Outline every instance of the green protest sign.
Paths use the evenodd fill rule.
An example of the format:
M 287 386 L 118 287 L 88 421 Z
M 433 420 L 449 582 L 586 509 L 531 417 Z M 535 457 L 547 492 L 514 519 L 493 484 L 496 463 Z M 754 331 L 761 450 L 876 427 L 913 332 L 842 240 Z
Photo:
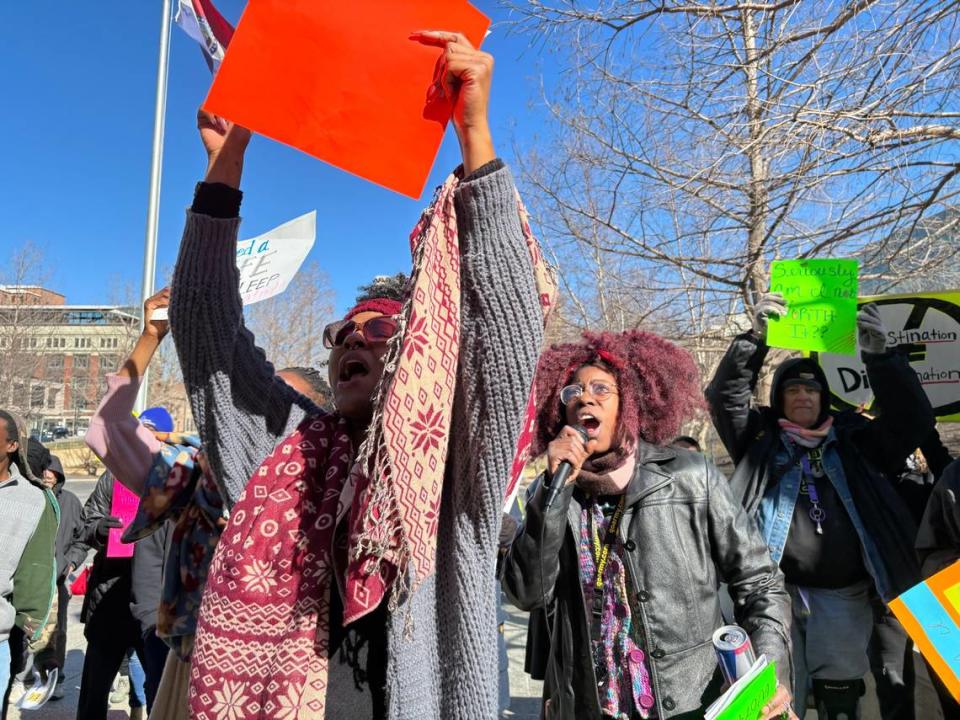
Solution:
M 787 304 L 787 313 L 783 318 L 770 317 L 767 330 L 767 343 L 772 347 L 849 355 L 854 355 L 856 350 L 856 326 L 858 279 L 858 261 L 845 259 L 775 260 L 771 265 L 770 291 L 783 295 Z
M 770 662 L 748 683 L 739 692 L 716 717 L 716 720 L 757 720 L 761 715 L 761 710 L 776 692 L 777 681 L 775 669 L 775 663 Z

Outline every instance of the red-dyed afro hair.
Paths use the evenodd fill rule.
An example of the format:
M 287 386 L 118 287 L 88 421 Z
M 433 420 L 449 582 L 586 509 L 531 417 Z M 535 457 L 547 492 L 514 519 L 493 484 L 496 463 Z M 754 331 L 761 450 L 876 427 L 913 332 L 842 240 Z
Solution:
M 686 350 L 654 334 L 637 330 L 622 333 L 584 333 L 582 342 L 553 345 L 540 356 L 536 377 L 536 426 L 531 452 L 534 456 L 543 453 L 565 423 L 564 408 L 560 401 L 560 390 L 570 382 L 577 370 L 586 365 L 598 366 L 616 376 L 620 396 L 618 437 L 619 445 L 638 438 L 659 446 L 677 434 L 683 422 L 703 407 L 704 402 L 699 373 L 692 357 Z

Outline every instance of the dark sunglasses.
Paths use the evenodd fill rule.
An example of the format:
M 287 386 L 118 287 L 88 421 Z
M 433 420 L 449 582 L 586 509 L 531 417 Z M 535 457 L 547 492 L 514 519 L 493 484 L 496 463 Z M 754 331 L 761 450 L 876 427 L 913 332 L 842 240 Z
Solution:
M 322 335 L 324 347 L 330 349 L 341 346 L 349 336 L 355 333 L 360 333 L 366 343 L 378 343 L 388 341 L 396 332 L 398 328 L 398 321 L 392 316 L 379 316 L 360 323 L 351 320 L 332 323 L 325 328 Z

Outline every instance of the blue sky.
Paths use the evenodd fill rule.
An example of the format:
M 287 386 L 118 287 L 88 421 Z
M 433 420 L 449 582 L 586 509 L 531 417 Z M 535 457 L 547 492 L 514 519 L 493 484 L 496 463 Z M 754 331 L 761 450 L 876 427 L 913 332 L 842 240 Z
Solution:
M 73 304 L 106 302 L 117 281 L 133 283 L 139 295 L 143 254 L 161 4 L 144 0 L 103 5 L 55 0 L 32 0 L 28 3 L 0 3 L 0 88 L 4 111 L 0 115 L 0 245 L 6 254 L 30 240 L 45 251 L 49 287 L 64 293 Z M 356 286 L 376 275 L 409 269 L 407 235 L 433 188 L 460 159 L 453 130 L 449 127 L 423 199 L 414 201 L 354 177 L 295 150 L 264 138 L 255 138 L 248 151 L 245 171 L 242 237 L 251 237 L 312 209 L 318 210 L 318 238 L 311 255 L 330 274 L 340 310 L 350 305 Z M 185 211 L 205 167 L 205 156 L 195 130 L 195 114 L 209 87 L 210 76 L 197 46 L 175 25 L 172 32 L 157 267 L 173 267 Z M 511 35 L 497 25 L 483 47 L 497 57 L 490 121 L 499 153 L 509 161 L 512 144 L 544 129 L 537 106 L 540 67 L 536 51 L 527 48 L 527 38 Z M 239 19 L 245 0 L 218 0 L 217 6 L 232 23 Z M 475 0 L 475 4 L 496 22 L 507 17 L 494 0 Z

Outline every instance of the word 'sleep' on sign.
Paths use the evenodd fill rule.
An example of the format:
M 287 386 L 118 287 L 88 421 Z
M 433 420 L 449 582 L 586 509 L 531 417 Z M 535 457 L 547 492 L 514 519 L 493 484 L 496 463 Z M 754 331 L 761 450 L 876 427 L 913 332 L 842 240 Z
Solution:
M 421 195 L 453 108 L 435 76 L 442 50 L 409 39 L 416 30 L 460 31 L 479 48 L 490 20 L 464 0 L 358 0 L 346 3 L 318 2 L 314 0 L 249 0 L 203 108 L 254 131 L 300 149 L 339 168 L 416 199 Z
M 316 229 L 316 211 L 311 211 L 257 237 L 239 241 L 237 245 L 237 265 L 239 272 L 239 292 L 245 306 L 283 293 L 307 256 L 315 241 Z
M 857 260 L 812 259 L 776 261 L 771 264 L 770 291 L 783 295 L 787 305 L 787 314 L 782 318 L 771 317 L 767 331 L 767 341 L 770 346 L 798 350 L 829 352 L 847 355 L 855 354 L 856 347 L 856 325 L 858 274 Z
M 905 353 L 939 420 L 960 422 L 960 291 L 945 291 L 936 293 L 898 294 L 859 298 L 859 305 L 875 303 L 887 332 L 887 346 Z M 825 353 L 815 353 L 816 358 L 824 370 L 830 387 L 833 405 L 839 409 L 870 408 L 873 401 L 873 394 L 865 366 L 859 357 L 850 357 Z

